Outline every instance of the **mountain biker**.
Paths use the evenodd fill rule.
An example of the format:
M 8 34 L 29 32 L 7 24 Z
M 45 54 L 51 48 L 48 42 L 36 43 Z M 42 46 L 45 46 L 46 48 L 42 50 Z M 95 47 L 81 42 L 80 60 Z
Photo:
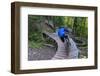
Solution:
M 64 41 L 65 38 L 68 39 L 68 35 L 69 31 L 68 28 L 64 27 L 59 27 L 58 31 L 58 35 L 62 41 L 63 43 Z

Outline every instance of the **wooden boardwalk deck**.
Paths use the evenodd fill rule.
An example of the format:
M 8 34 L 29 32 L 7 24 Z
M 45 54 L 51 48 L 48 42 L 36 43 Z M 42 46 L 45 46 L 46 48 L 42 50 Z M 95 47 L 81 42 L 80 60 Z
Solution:
M 56 33 L 52 33 L 44 32 L 44 34 L 48 36 L 54 40 L 56 41 L 57 45 L 58 46 L 57 51 L 53 58 L 51 59 L 73 59 L 78 58 L 78 51 L 79 51 L 75 43 L 71 38 L 69 39 L 71 44 L 71 46 L 66 48 L 67 44 L 66 46 L 65 43 L 62 42 Z

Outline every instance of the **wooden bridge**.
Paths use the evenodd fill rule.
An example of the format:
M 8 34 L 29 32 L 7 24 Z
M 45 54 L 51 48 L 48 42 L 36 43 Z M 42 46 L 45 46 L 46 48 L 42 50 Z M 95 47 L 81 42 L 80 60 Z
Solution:
M 69 40 L 71 44 L 68 48 L 67 46 L 66 48 L 67 44 L 63 43 L 60 39 L 56 33 L 43 32 L 43 34 L 44 34 L 54 40 L 55 40 L 55 43 L 56 41 L 58 48 L 57 46 L 57 51 L 53 58 L 51 59 L 77 59 L 78 57 L 78 53 L 79 51 L 74 41 L 70 38 Z

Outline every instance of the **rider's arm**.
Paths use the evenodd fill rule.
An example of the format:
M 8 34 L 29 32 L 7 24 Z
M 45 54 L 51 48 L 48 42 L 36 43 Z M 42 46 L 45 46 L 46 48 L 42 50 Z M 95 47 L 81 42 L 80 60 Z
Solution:
M 69 33 L 69 30 L 66 28 L 64 29 L 66 33 Z

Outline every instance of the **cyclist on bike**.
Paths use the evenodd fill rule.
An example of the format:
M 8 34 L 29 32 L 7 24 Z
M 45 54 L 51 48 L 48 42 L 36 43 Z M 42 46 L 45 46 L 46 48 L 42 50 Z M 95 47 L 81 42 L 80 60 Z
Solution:
M 68 39 L 68 35 L 69 31 L 68 28 L 63 27 L 59 27 L 58 31 L 58 35 L 62 41 L 63 43 L 65 39 Z

